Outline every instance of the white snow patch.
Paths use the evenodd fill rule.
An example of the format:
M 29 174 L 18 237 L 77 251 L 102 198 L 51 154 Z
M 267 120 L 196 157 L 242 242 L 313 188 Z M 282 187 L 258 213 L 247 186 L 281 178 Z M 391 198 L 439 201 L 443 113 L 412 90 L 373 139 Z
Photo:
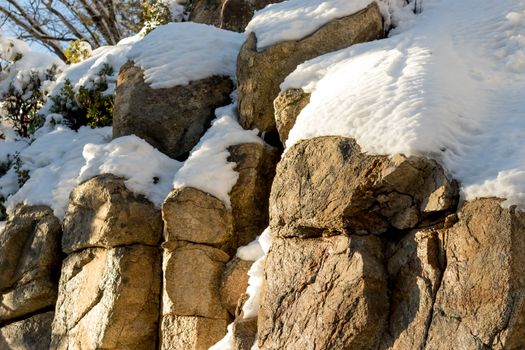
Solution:
M 175 173 L 180 168 L 181 163 L 168 157 L 137 136 L 132 135 L 118 138 L 107 144 L 88 144 L 84 146 L 83 155 L 86 163 L 81 169 L 77 182 L 79 183 L 100 174 L 112 174 L 126 178 L 125 185 L 135 193 L 144 195 L 159 208 L 172 188 L 172 180 Z
M 244 40 L 244 34 L 227 31 L 208 25 L 189 22 L 171 23 L 158 27 L 136 44 L 128 54 L 128 58 L 134 61 L 136 65 L 144 69 L 145 81 L 150 84 L 152 88 L 167 88 L 178 85 L 185 85 L 192 81 L 201 79 L 216 75 L 235 77 L 237 55 Z
M 302 139 L 328 135 L 337 135 L 355 138 L 365 152 L 376 154 L 404 153 L 429 156 L 441 162 L 450 173 L 462 183 L 463 194 L 467 200 L 490 195 L 508 199 L 504 204 L 525 207 L 525 150 L 522 143 L 525 138 L 525 74 L 525 47 L 523 19 L 525 8 L 525 1 L 504 0 L 496 2 L 437 0 L 426 0 L 423 4 L 423 12 L 413 20 L 413 24 L 387 39 L 358 45 L 305 62 L 285 80 L 281 88 L 302 88 L 312 93 L 309 105 L 301 112 L 286 144 L 287 149 Z
M 192 187 L 201 190 L 210 194 L 223 201 L 227 208 L 231 208 L 229 193 L 235 184 L 239 175 L 234 169 L 236 165 L 234 162 L 228 162 L 229 153 L 227 148 L 234 145 L 248 143 L 255 143 L 262 144 L 264 141 L 257 136 L 258 130 L 246 130 L 241 127 L 236 120 L 236 105 L 233 104 L 228 106 L 217 109 L 216 114 L 217 118 L 212 122 L 212 126 L 208 129 L 199 142 L 193 149 L 189 157 L 181 168 L 176 174 L 173 183 L 173 188 Z
M 76 180 L 80 170 L 84 163 L 82 156 L 82 150 L 87 143 L 107 143 L 111 138 L 111 127 L 92 129 L 84 126 L 76 132 L 66 127 L 58 126 L 55 130 L 37 138 L 32 144 L 20 153 L 20 158 L 23 163 L 22 169 L 29 171 L 30 178 L 16 193 L 8 198 L 6 202 L 6 208 L 9 214 L 13 212 L 17 204 L 22 203 L 28 205 L 48 205 L 53 209 L 56 216 L 62 219 L 66 210 L 71 190 L 78 184 Z

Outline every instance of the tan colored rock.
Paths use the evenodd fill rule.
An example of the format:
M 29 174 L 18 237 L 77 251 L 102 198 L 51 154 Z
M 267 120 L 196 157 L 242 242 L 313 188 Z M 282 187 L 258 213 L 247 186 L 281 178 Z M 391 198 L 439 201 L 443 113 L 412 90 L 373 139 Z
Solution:
M 163 315 L 170 314 L 180 316 L 196 316 L 217 319 L 229 320 L 229 314 L 221 302 L 219 288 L 222 273 L 226 264 L 230 258 L 224 251 L 204 245 L 181 242 L 176 244 L 175 249 L 168 249 L 164 251 L 163 268 L 164 275 L 163 292 Z
M 252 18 L 255 11 L 264 8 L 266 5 L 282 1 L 283 0 L 192 0 L 191 21 L 199 23 L 209 24 L 227 30 L 239 32 L 243 32 L 246 26 Z
M 216 108 L 230 103 L 230 94 L 234 86 L 229 77 L 215 76 L 191 82 L 187 85 L 161 89 L 154 89 L 144 82 L 142 70 L 129 62 L 122 67 L 119 74 L 115 98 L 113 122 L 113 138 L 134 134 L 144 139 L 162 152 L 175 159 L 184 159 L 210 125 L 211 120 L 215 117 L 214 112 Z
M 320 28 L 315 32 L 300 40 L 281 42 L 257 52 L 256 39 L 255 34 L 251 33 L 241 48 L 238 58 L 237 69 L 240 123 L 244 128 L 249 129 L 257 128 L 262 132 L 276 133 L 273 102 L 280 92 L 279 84 L 300 64 L 309 59 L 359 43 L 378 39 L 384 35 L 383 20 L 377 4 L 374 3 L 365 9 L 349 16 L 334 20 Z
M 309 104 L 311 93 L 306 93 L 301 89 L 288 89 L 288 90 L 280 92 L 276 99 L 274 100 L 275 120 L 281 142 L 284 144 L 288 138 L 289 132 L 293 127 L 298 116 L 304 107 Z
M 500 207 L 500 200 L 492 198 L 476 200 L 465 204 L 461 211 L 459 222 L 447 232 L 446 245 L 447 265 L 436 300 L 431 324 L 425 349 L 522 349 L 525 343 L 525 215 L 514 208 L 504 209 Z
M 388 257 L 387 270 L 390 281 L 390 310 L 388 330 L 388 336 L 384 337 L 382 349 L 424 349 L 426 338 L 432 315 L 432 310 L 436 294 L 441 282 L 442 273 L 444 268 L 444 253 L 441 240 L 443 232 L 430 229 L 411 232 L 397 242 L 391 242 L 387 244 L 387 251 Z
M 378 237 L 372 236 L 362 237 L 358 236 L 346 237 L 341 235 L 328 238 L 306 239 L 288 238 L 275 240 L 267 257 L 265 271 L 265 287 L 258 318 L 258 341 L 260 349 L 373 349 L 377 348 L 386 328 L 388 315 L 388 301 L 387 278 L 383 265 L 382 243 Z
M 53 322 L 52 349 L 154 349 L 157 341 L 159 313 L 161 276 L 160 255 L 157 248 L 140 245 L 134 245 L 109 249 L 99 248 L 86 249 L 68 256 L 63 265 L 55 317 Z
M 238 303 L 241 298 L 244 294 L 248 285 L 248 272 L 253 262 L 242 260 L 238 258 L 233 258 L 226 266 L 221 278 L 220 288 L 219 290 L 222 304 L 224 305 L 231 315 L 235 316 Z
M 167 242 L 180 240 L 189 242 L 206 244 L 217 247 L 228 247 L 233 245 L 234 238 L 232 213 L 221 200 L 212 195 L 191 187 L 174 189 L 168 196 L 163 204 L 162 213 L 165 225 L 164 237 Z
M 19 206 L 5 228 L 0 234 L 0 322 L 17 318 L 54 305 L 57 297 L 58 277 L 60 273 L 61 257 L 60 241 L 62 232 L 60 221 L 53 215 L 53 211 L 49 207 L 41 206 Z
M 49 350 L 51 334 L 51 325 L 54 313 L 52 312 L 45 312 L 47 313 L 38 314 L 26 319 L 11 323 L 8 325 L 0 328 L 0 349 L 21 350 Z
M 456 183 L 447 179 L 442 169 L 436 162 L 420 157 L 406 157 L 402 155 L 386 156 L 373 156 L 362 153 L 355 140 L 341 137 L 329 136 L 301 141 L 286 152 L 278 166 L 270 197 L 270 223 L 276 235 L 308 237 L 341 233 L 352 234 L 383 233 L 391 229 L 407 229 L 416 227 L 420 224 L 426 226 L 432 222 L 445 216 L 455 209 L 458 198 L 458 188 Z
M 273 179 L 275 175 L 275 168 L 280 156 L 277 149 L 266 144 L 249 143 L 231 146 L 227 149 L 230 153 L 228 161 L 237 163 L 234 170 L 238 172 L 239 176 L 236 183 L 230 193 L 230 198 L 232 210 L 234 230 L 236 239 L 234 248 L 247 244 L 254 240 L 268 225 L 269 218 L 268 214 L 269 198 Z
M 257 332 L 257 318 L 250 318 L 248 319 L 237 319 L 233 324 L 232 328 L 233 332 L 233 336 L 234 348 L 237 350 L 251 350 L 253 345 L 256 340 Z
M 222 319 L 215 319 L 193 316 L 186 316 L 166 315 L 162 317 L 162 323 L 160 333 L 161 342 L 160 347 L 161 350 L 207 350 L 222 338 L 226 333 L 226 328 L 229 321 Z
M 64 234 L 62 238 L 62 248 L 67 254 L 90 247 L 111 247 L 136 244 L 157 245 L 162 235 L 162 223 L 160 211 L 155 208 L 153 204 L 142 195 L 136 195 L 125 187 L 124 179 L 111 175 L 100 175 L 81 184 L 72 191 L 67 212 L 64 219 Z

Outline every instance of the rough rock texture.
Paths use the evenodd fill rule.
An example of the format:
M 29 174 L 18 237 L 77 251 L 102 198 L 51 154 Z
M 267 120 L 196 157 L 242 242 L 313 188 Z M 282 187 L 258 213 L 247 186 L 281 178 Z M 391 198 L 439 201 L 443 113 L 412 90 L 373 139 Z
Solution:
M 157 248 L 140 245 L 133 245 L 108 249 L 100 248 L 87 249 L 70 255 L 64 262 L 60 282 L 60 288 L 55 317 L 53 322 L 52 349 L 154 349 L 157 341 L 161 274 L 160 256 Z
M 277 168 L 277 174 L 272 187 L 270 202 L 270 215 L 272 228 L 278 235 L 306 237 L 341 233 L 350 234 L 381 234 L 392 228 L 397 229 L 407 229 L 431 223 L 436 215 L 455 210 L 458 197 L 458 187 L 456 183 L 447 179 L 442 169 L 436 162 L 420 157 L 406 157 L 402 155 L 386 156 L 372 156 L 361 153 L 360 148 L 353 139 L 329 136 L 302 141 L 287 151 Z
M 308 239 L 287 238 L 275 240 L 266 260 L 265 277 L 265 291 L 258 317 L 259 345 L 262 349 L 373 349 L 378 347 L 388 316 L 388 299 L 386 274 L 383 264 L 382 244 L 379 238 L 374 236 L 362 237 L 357 236 L 353 237 L 336 236 L 328 238 Z
M 244 294 L 248 285 L 248 276 L 247 274 L 253 262 L 242 260 L 238 258 L 234 258 L 227 264 L 222 276 L 219 290 L 221 301 L 224 306 L 233 317 L 236 313 L 236 311 L 239 301 Z
M 233 324 L 233 332 L 234 348 L 237 350 L 251 350 L 254 343 L 256 339 L 257 333 L 257 318 L 250 318 L 248 319 L 237 319 Z
M 162 322 L 160 334 L 161 341 L 160 346 L 160 350 L 207 350 L 219 340 L 223 337 L 226 332 L 228 321 L 223 319 L 213 319 L 195 316 L 185 316 L 167 315 L 162 318 Z
M 280 156 L 277 149 L 266 144 L 261 144 L 251 143 L 235 145 L 228 148 L 230 154 L 228 161 L 236 163 L 234 170 L 238 172 L 239 176 L 236 183 L 230 193 L 230 197 L 233 217 L 234 231 L 237 238 L 235 248 L 239 246 L 245 245 L 252 241 L 268 226 L 269 217 L 268 213 L 269 199 L 273 179 L 275 175 L 275 168 Z
M 289 132 L 293 127 L 299 114 L 305 106 L 309 103 L 311 94 L 310 93 L 306 93 L 301 89 L 288 89 L 288 90 L 280 92 L 276 99 L 274 100 L 275 120 L 281 142 L 284 144 L 288 138 Z
M 60 221 L 53 215 L 53 211 L 49 207 L 41 206 L 19 206 L 15 212 L 11 221 L 7 223 L 4 231 L 0 233 L 0 324 L 4 321 L 21 317 L 52 306 L 56 301 L 61 262 L 60 241 L 62 232 Z
M 162 232 L 162 221 L 160 211 L 155 209 L 154 205 L 143 196 L 135 194 L 126 188 L 124 179 L 111 175 L 100 175 L 81 184 L 72 191 L 67 212 L 64 219 L 64 234 L 62 238 L 62 248 L 67 254 L 83 249 L 93 247 L 111 247 L 136 244 L 158 245 Z
M 205 244 L 217 247 L 222 247 L 230 245 L 233 238 L 233 219 L 231 210 L 228 210 L 222 201 L 212 195 L 191 187 L 174 189 L 168 196 L 163 205 L 162 213 L 165 224 L 164 233 L 165 240 L 169 242 L 177 240 Z
M 215 116 L 213 111 L 218 107 L 229 104 L 233 84 L 228 77 L 215 76 L 191 82 L 187 85 L 161 89 L 152 89 L 144 80 L 141 68 L 135 67 L 131 61 L 122 67 L 118 77 L 114 108 L 113 125 L 113 138 L 134 134 L 146 140 L 152 145 L 172 158 L 184 158 L 197 143 Z
M 246 26 L 252 18 L 255 11 L 263 8 L 269 4 L 279 2 L 283 0 L 193 0 L 192 5 L 190 20 L 194 22 L 213 25 L 220 28 L 238 32 L 243 32 Z
M 459 222 L 447 233 L 446 246 L 447 265 L 437 297 L 427 342 L 426 349 L 522 349 L 525 344 L 525 213 L 516 211 L 515 208 L 501 209 L 498 199 L 481 199 L 466 204 L 462 209 Z
M 257 128 L 261 131 L 268 132 L 276 132 L 273 103 L 280 91 L 279 85 L 298 65 L 309 59 L 359 43 L 378 39 L 384 35 L 383 20 L 377 5 L 374 3 L 365 9 L 355 14 L 335 20 L 322 27 L 312 34 L 300 40 L 281 42 L 258 52 L 256 45 L 257 39 L 254 33 L 250 34 L 240 51 L 237 64 L 238 92 L 240 122 L 243 127 L 249 129 Z
M 432 310 L 437 291 L 440 285 L 444 267 L 443 230 L 426 229 L 411 232 L 398 241 L 391 241 L 387 243 L 388 262 L 386 263 L 390 287 L 390 303 L 388 331 L 384 336 L 382 349 L 423 349 L 432 317 Z
M 49 350 L 51 334 L 51 325 L 54 313 L 52 312 L 45 312 L 47 313 L 38 314 L 29 318 L 14 322 L 4 327 L 0 328 L 0 349 L 23 350 Z

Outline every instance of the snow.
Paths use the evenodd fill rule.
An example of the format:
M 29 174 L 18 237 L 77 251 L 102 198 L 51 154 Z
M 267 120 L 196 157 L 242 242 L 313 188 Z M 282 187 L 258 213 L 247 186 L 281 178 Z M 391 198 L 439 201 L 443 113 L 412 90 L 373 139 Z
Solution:
M 391 23 L 397 24 L 397 21 L 391 17 L 391 12 L 399 10 L 404 0 L 290 0 L 278 3 L 271 4 L 263 9 L 256 12 L 254 16 L 246 28 L 246 33 L 254 32 L 257 37 L 257 49 L 260 51 L 279 42 L 284 41 L 299 40 L 313 33 L 326 24 L 335 19 L 345 17 L 364 9 L 375 1 L 379 6 L 387 26 Z
M 255 143 L 262 144 L 264 141 L 257 136 L 258 130 L 246 130 L 241 127 L 236 120 L 236 103 L 228 106 L 217 109 L 215 113 L 217 117 L 198 143 L 191 152 L 189 157 L 175 176 L 173 183 L 173 188 L 192 187 L 201 190 L 210 194 L 223 201 L 227 208 L 231 208 L 229 193 L 235 184 L 239 175 L 234 169 L 237 163 L 232 162 L 228 162 L 229 153 L 227 148 L 234 145 L 248 143 Z
M 182 22 L 178 23 L 171 23 L 158 27 L 133 46 L 127 57 L 134 61 L 136 65 L 144 69 L 145 81 L 150 84 L 152 88 L 167 88 L 179 85 L 185 85 L 192 81 L 201 79 L 216 75 L 235 77 L 237 55 L 244 40 L 244 34 L 227 31 L 208 25 L 189 22 Z
M 55 130 L 37 137 L 31 145 L 19 153 L 23 164 L 22 169 L 29 171 L 30 178 L 18 191 L 7 199 L 6 208 L 9 215 L 13 212 L 17 204 L 22 203 L 28 205 L 48 205 L 53 209 L 56 216 L 62 219 L 66 210 L 71 190 L 77 185 L 77 179 L 80 170 L 84 163 L 82 153 L 84 146 L 89 143 L 107 143 L 111 138 L 111 127 L 92 129 L 84 126 L 76 132 L 64 126 L 57 126 Z M 0 179 L 0 185 L 3 180 L 5 176 Z
M 522 114 L 525 108 L 525 1 L 504 0 L 496 2 L 437 0 L 425 0 L 422 13 L 408 21 L 388 39 L 358 45 L 308 61 L 301 65 L 286 79 L 281 88 L 302 88 L 312 93 L 309 105 L 300 113 L 286 143 L 287 149 L 302 139 L 328 135 L 337 135 L 355 138 L 366 153 L 377 154 L 404 153 L 410 155 L 424 155 L 438 160 L 450 174 L 461 182 L 463 197 L 468 200 L 480 197 L 496 196 L 507 199 L 504 206 L 515 205 L 525 208 L 525 119 Z
M 181 163 L 168 157 L 137 136 L 132 135 L 118 138 L 106 144 L 88 144 L 84 146 L 83 155 L 86 163 L 81 169 L 77 182 L 79 183 L 100 174 L 112 174 L 126 178 L 125 186 L 135 193 L 144 195 L 159 208 L 172 188 L 172 180 L 175 173 L 180 168 Z

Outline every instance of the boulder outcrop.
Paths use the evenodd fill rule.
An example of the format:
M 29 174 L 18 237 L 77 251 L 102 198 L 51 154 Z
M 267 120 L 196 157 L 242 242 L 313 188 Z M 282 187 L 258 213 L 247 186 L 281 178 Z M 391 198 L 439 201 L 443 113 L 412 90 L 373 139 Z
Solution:
M 41 206 L 19 206 L 8 223 L 0 236 L 0 325 L 6 321 L 20 318 L 42 310 L 52 308 L 56 302 L 61 262 L 60 243 L 62 232 L 60 221 L 53 215 L 53 211 L 49 207 Z
M 113 128 L 113 138 L 133 134 L 142 138 L 162 152 L 175 159 L 185 158 L 189 152 L 197 143 L 209 126 L 214 116 L 215 109 L 230 103 L 230 94 L 233 88 L 233 84 L 229 77 L 215 76 L 191 82 L 187 85 L 160 89 L 153 89 L 144 80 L 142 68 L 134 66 L 133 62 L 129 62 L 121 67 L 118 79 L 114 105 Z
M 50 350 L 51 326 L 54 314 L 50 311 L 33 316 L 10 324 L 0 328 L 0 349 L 33 350 Z
M 383 20 L 377 4 L 375 2 L 367 8 L 352 15 L 331 21 L 310 35 L 300 40 L 281 42 L 260 51 L 257 50 L 257 39 L 255 33 L 251 33 L 241 48 L 238 58 L 237 67 L 239 112 L 241 125 L 247 129 L 257 128 L 261 131 L 269 133 L 276 133 L 273 102 L 280 92 L 279 84 L 300 64 L 309 59 L 359 43 L 378 39 L 384 35 Z
M 311 94 L 305 92 L 301 89 L 289 89 L 279 93 L 277 97 L 274 101 L 275 121 L 280 140 L 284 144 L 288 138 L 289 132 L 293 127 L 299 114 L 305 106 L 309 103 Z

